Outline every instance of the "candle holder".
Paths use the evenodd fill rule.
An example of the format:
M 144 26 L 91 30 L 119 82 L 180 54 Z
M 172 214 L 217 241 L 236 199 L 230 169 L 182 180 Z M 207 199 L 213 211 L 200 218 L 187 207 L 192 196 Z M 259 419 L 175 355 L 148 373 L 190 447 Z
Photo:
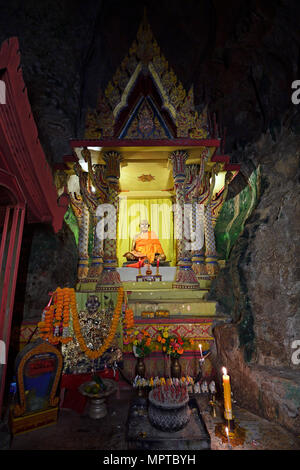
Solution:
M 218 437 L 221 437 L 222 442 L 228 442 L 229 448 L 232 446 L 243 445 L 245 438 L 245 429 L 241 428 L 235 424 L 232 409 L 231 391 L 230 382 L 230 378 L 225 367 L 222 368 L 223 374 L 223 380 L 224 402 L 224 421 L 216 425 L 215 432 Z
M 137 282 L 143 279 L 143 276 L 141 270 L 141 263 L 139 260 L 138 270 L 138 274 L 136 276 L 136 280 Z
M 147 276 L 151 276 L 152 275 L 152 271 L 150 267 L 150 264 L 147 264 L 146 274 Z
M 238 424 L 234 423 L 234 420 L 228 420 L 221 423 L 216 424 L 215 429 L 215 435 L 221 439 L 223 443 L 228 443 L 230 447 L 234 447 L 238 446 L 243 445 L 245 441 L 246 433 L 245 429 L 240 427 Z
M 194 381 L 196 384 L 197 382 L 201 383 L 203 376 L 202 366 L 204 361 L 204 360 L 200 359 L 199 362 L 199 371 Z
M 222 430 L 225 436 L 227 437 L 226 429 L 227 427 L 228 431 L 230 437 L 234 437 L 235 423 L 233 418 L 231 419 L 226 419 L 226 417 L 224 423 L 222 423 Z
M 211 413 L 212 417 L 215 418 L 217 417 L 216 413 L 216 409 L 217 405 L 215 394 L 213 394 L 211 399 L 209 403 L 210 404 L 212 408 Z
M 223 443 L 228 443 L 230 449 L 237 446 L 242 445 L 245 441 L 246 433 L 245 429 L 241 427 L 235 422 L 234 417 L 228 419 L 228 415 L 225 409 L 224 414 L 224 420 L 222 423 L 218 423 L 215 427 L 215 433 L 217 437 L 221 438 Z

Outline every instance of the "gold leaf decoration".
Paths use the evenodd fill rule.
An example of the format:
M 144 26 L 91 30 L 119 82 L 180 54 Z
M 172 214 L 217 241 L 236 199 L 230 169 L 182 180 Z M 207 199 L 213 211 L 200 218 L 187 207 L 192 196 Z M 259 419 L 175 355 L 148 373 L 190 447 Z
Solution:
M 139 175 L 138 179 L 143 182 L 149 182 L 155 179 L 155 177 L 150 174 L 148 175 L 144 175 L 144 174 L 140 176 Z
M 208 129 L 207 112 L 199 113 L 195 110 L 193 88 L 187 93 L 182 84 L 177 78 L 172 68 L 170 68 L 168 62 L 161 52 L 157 42 L 153 36 L 150 26 L 145 15 L 138 29 L 136 40 L 133 41 L 128 53 L 117 70 L 112 80 L 108 84 L 103 96 L 101 92 L 96 111 L 89 110 L 87 114 L 85 138 L 98 138 L 114 136 L 115 118 L 120 115 L 121 110 L 127 106 L 127 100 L 142 69 L 148 68 L 149 73 L 156 84 L 163 103 L 163 108 L 167 110 L 177 127 L 177 137 L 189 137 L 195 139 L 207 138 L 209 134 Z M 166 133 L 156 117 L 152 116 L 152 128 L 150 132 L 150 117 L 145 118 L 147 113 L 144 109 L 144 117 L 138 117 L 133 120 L 127 133 L 127 138 L 149 138 L 150 133 L 153 138 L 166 138 Z M 141 124 L 144 119 L 144 125 Z

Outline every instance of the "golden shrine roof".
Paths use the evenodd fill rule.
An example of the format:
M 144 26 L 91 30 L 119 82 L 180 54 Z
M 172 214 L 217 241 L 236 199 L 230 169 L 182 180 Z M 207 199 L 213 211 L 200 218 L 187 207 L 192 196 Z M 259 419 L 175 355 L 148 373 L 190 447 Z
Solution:
M 182 137 L 196 139 L 209 138 L 208 114 L 206 107 L 200 114 L 195 109 L 193 87 L 186 91 L 161 51 L 152 33 L 145 14 L 138 30 L 137 36 L 124 59 L 106 88 L 104 92 L 100 91 L 96 109 L 87 111 L 85 138 L 96 139 L 107 137 L 120 137 L 122 130 L 118 124 L 122 111 L 129 107 L 129 98 L 132 94 L 139 77 L 145 75 L 151 77 L 162 103 L 160 111 L 164 110 L 172 121 L 177 133 L 171 137 Z M 156 126 L 156 139 L 165 137 L 162 128 L 159 124 L 159 117 L 153 116 L 150 124 L 151 112 L 148 102 L 148 114 L 144 109 L 143 116 L 144 121 L 148 119 L 148 123 L 144 122 L 144 126 Z M 132 131 L 121 138 L 146 138 L 143 134 L 136 132 L 132 135 Z M 133 111 L 127 118 L 132 118 Z M 135 127 L 140 124 L 136 122 Z

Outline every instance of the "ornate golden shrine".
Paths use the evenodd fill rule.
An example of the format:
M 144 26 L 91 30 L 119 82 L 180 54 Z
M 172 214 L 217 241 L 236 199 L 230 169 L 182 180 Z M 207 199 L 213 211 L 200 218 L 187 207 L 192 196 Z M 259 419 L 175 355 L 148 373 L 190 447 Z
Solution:
M 86 130 L 84 139 L 71 141 L 73 156 L 64 158 L 64 164 L 56 173 L 57 186 L 59 191 L 67 187 L 70 197 L 70 204 L 78 225 L 78 250 L 79 256 L 77 294 L 77 303 L 83 306 L 90 292 L 97 296 L 103 308 L 107 297 L 114 301 L 119 287 L 123 282 L 129 308 L 133 308 L 136 324 L 148 330 L 151 336 L 156 334 L 160 325 L 168 324 L 173 332 L 183 331 L 196 341 L 194 350 L 186 352 L 185 367 L 197 370 L 197 341 L 207 348 L 213 339 L 211 328 L 216 304 L 203 299 L 211 280 L 217 275 L 219 268 L 214 232 L 216 220 L 226 198 L 229 183 L 239 170 L 239 165 L 232 165 L 228 156 L 223 154 L 224 141 L 219 134 L 215 120 L 211 119 L 206 108 L 200 113 L 195 109 L 193 87 L 186 91 L 158 47 L 146 18 L 144 17 L 131 48 L 104 92 L 100 92 L 96 108 L 88 111 L 86 118 Z M 159 238 L 163 237 L 159 227 L 171 224 L 168 247 L 164 238 L 161 243 L 176 267 L 165 268 L 175 273 L 171 281 L 152 283 L 135 283 L 135 276 L 122 282 L 120 273 L 128 272 L 121 259 L 126 250 L 121 239 L 124 217 L 129 220 L 125 233 L 125 242 L 131 242 L 129 213 L 133 204 L 149 205 L 157 203 L 173 206 L 169 219 L 165 215 L 158 225 Z M 125 371 L 132 375 L 132 354 L 128 352 L 122 338 L 121 327 L 116 342 L 128 359 L 125 363 Z M 142 314 L 149 304 L 152 310 L 169 310 L 169 319 L 143 318 Z M 114 231 L 103 240 L 97 236 L 97 226 L 104 233 L 105 225 L 111 223 Z M 189 245 L 198 229 L 203 231 L 202 241 L 195 245 Z M 161 359 L 150 359 L 149 367 L 163 369 Z M 188 221 L 184 218 L 184 210 L 188 205 L 190 209 Z M 112 222 L 114 210 L 117 215 L 117 224 Z M 144 217 L 141 213 L 137 220 Z
M 217 256 L 214 237 L 214 226 L 227 194 L 228 184 L 238 171 L 238 165 L 230 165 L 228 156 L 218 154 L 223 146 L 215 121 L 212 126 L 206 107 L 200 114 L 195 108 L 192 86 L 187 93 L 160 50 L 145 16 L 132 46 L 104 92 L 100 92 L 97 107 L 87 112 L 85 139 L 71 141 L 74 157 L 65 159 L 64 171 L 57 171 L 58 188 L 67 183 L 72 209 L 77 219 L 79 230 L 78 248 L 79 252 L 78 279 L 80 283 L 97 283 L 97 290 L 116 290 L 121 281 L 115 269 L 120 263 L 121 253 L 117 253 L 119 229 L 116 225 L 114 237 L 100 241 L 96 234 L 96 226 L 100 219 L 96 214 L 97 206 L 107 203 L 111 204 L 118 212 L 120 218 L 120 204 L 125 197 L 129 200 L 161 199 L 177 204 L 174 214 L 174 229 L 171 235 L 174 240 L 174 261 L 178 268 L 174 287 L 199 289 L 199 279 L 214 278 L 218 271 Z M 204 245 L 195 250 L 184 250 L 182 209 L 185 204 L 192 205 L 190 231 L 195 232 L 198 219 L 204 233 Z

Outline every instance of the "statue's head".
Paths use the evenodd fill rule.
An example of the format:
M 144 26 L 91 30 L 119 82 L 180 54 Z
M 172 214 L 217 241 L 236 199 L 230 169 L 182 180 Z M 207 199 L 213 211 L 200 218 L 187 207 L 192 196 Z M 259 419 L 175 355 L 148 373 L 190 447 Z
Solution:
M 141 232 L 147 232 L 149 230 L 150 226 L 149 222 L 145 219 L 143 220 L 141 220 L 140 224 L 140 228 Z
M 101 304 L 97 296 L 95 295 L 90 295 L 87 299 L 86 303 L 86 307 L 88 311 L 89 314 L 93 314 L 97 312 Z

